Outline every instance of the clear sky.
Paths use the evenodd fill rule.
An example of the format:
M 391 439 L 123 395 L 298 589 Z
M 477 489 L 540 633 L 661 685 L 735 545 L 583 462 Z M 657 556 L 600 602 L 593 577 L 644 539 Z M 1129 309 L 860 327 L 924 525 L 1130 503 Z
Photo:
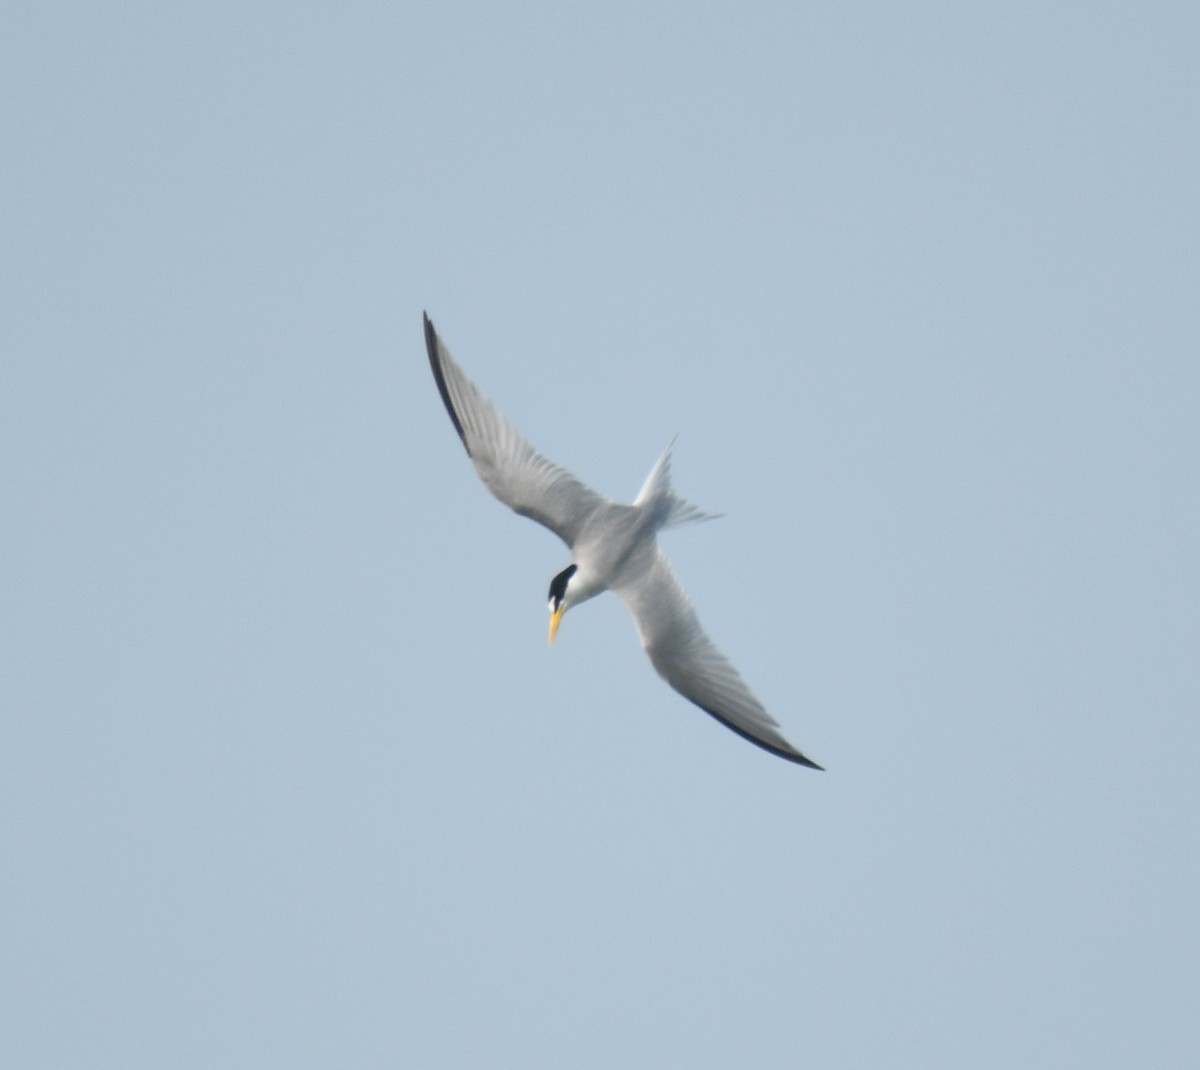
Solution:
M 1113 1068 L 1194 1066 L 1200 1010 L 1200 572 L 1200 195 L 1200 11 L 1194 3 L 610 3 L 10 3 L 0 15 L 0 1017 L 0 1065 L 58 1067 Z M 667 549 L 711 633 L 821 774 L 756 750 L 677 697 L 653 674 L 622 606 L 609 596 L 574 611 L 546 649 L 546 585 L 570 558 L 554 537 L 496 504 L 476 478 L 443 410 L 423 351 L 420 312 L 427 308 L 458 360 L 538 448 L 608 495 L 631 497 L 673 433 L 677 489 L 724 520 L 666 535 Z

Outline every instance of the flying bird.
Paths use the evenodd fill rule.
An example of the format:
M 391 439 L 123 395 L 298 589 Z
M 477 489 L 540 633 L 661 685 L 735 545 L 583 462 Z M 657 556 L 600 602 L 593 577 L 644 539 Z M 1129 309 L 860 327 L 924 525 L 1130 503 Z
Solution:
M 670 481 L 670 445 L 657 461 L 632 505 L 610 501 L 537 452 L 464 373 L 437 334 L 427 314 L 424 318 L 425 339 L 433 376 L 452 423 L 481 479 L 496 497 L 519 514 L 537 521 L 563 540 L 572 553 L 572 562 L 552 579 L 549 589 L 549 640 L 551 644 L 566 611 L 610 589 L 630 610 L 643 647 L 656 670 L 675 690 L 737 734 L 774 755 L 813 769 L 822 769 L 794 747 L 704 631 L 686 593 L 656 542 L 659 529 L 710 517 L 674 493 Z

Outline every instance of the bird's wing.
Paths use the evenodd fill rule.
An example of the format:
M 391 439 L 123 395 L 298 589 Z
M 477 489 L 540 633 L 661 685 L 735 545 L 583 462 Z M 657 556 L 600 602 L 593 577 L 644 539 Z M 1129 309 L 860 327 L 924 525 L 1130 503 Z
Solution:
M 742 737 L 774 754 L 812 769 L 822 769 L 785 740 L 778 725 L 753 695 L 736 670 L 706 635 L 686 594 L 662 552 L 656 549 L 650 566 L 633 580 L 611 586 L 632 614 L 643 645 L 658 673 L 678 692 Z
M 494 407 L 456 363 L 425 314 L 424 329 L 430 365 L 445 407 L 481 479 L 498 499 L 518 513 L 539 522 L 572 547 L 587 517 L 607 500 L 554 463 L 537 453 L 500 411 Z

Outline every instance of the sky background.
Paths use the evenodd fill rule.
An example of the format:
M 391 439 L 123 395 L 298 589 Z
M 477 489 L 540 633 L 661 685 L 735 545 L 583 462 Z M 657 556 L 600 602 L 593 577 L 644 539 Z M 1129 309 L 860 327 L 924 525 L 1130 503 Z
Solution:
M 1200 1039 L 1200 554 L 1200 138 L 1200 10 L 1192 3 L 607 3 L 12 3 L 0 15 L 0 1064 L 24 1069 L 85 1067 L 1106 1068 L 1192 1066 Z M 748 745 L 675 695 L 653 673 L 621 604 L 604 597 L 573 613 L 546 649 L 546 585 L 570 558 L 554 537 L 491 500 L 465 458 L 430 377 L 420 326 L 425 308 L 466 370 L 538 448 L 608 495 L 630 498 L 673 433 L 677 489 L 724 520 L 665 535 L 668 552 L 710 632 L 798 745 L 829 771 L 802 770 Z

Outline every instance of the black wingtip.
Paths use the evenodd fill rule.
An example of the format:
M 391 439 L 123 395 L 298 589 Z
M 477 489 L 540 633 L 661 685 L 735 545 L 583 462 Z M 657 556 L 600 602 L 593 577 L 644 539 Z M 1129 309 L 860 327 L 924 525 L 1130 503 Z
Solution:
M 750 740 L 772 753 L 791 762 L 816 771 L 826 771 L 823 767 L 809 759 L 797 751 L 790 751 L 779 748 L 772 747 L 747 736 Z
M 428 356 L 437 387 L 450 418 L 469 456 L 471 451 L 467 445 L 462 425 L 449 395 L 442 365 L 441 348 L 440 341 L 427 312 L 423 312 L 424 332 Z
M 798 765 L 818 771 L 826 771 L 823 767 L 812 761 L 796 750 L 777 747 L 758 738 L 734 724 L 712 709 L 699 703 L 694 703 L 701 709 L 723 725 L 752 744 L 772 754 Z

